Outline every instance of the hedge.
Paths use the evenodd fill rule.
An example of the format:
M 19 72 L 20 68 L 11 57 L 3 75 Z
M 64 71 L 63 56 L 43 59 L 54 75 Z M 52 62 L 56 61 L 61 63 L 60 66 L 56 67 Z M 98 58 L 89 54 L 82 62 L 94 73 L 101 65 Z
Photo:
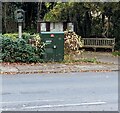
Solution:
M 37 50 L 36 47 L 29 44 L 28 44 L 27 40 L 23 39 L 24 38 L 20 39 L 16 37 L 17 38 L 11 38 L 7 35 L 1 35 L 0 37 L 2 41 L 1 54 L 1 61 L 4 62 L 22 62 L 26 63 L 35 62 L 42 62 L 42 58 L 44 53 L 44 47 L 42 43 L 40 43 L 38 47 L 37 46 Z

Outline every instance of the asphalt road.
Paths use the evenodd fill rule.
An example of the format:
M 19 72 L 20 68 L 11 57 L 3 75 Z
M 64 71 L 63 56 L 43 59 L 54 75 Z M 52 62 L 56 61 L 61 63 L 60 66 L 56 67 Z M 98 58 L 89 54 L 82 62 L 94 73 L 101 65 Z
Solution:
M 2 78 L 2 88 L 3 88 L 1 96 L 2 96 L 2 108 L 3 111 L 104 111 L 118 111 L 118 73 L 116 72 L 103 72 L 98 73 L 92 72 L 86 72 L 82 73 L 76 73 L 56 74 L 46 74 L 24 75 L 4 75 Z

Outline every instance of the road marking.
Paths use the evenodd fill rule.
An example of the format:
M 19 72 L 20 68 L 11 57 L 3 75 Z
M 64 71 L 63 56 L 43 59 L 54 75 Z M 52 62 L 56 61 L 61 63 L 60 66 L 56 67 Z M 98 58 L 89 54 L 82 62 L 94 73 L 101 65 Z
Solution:
M 105 102 L 92 102 L 90 103 L 85 103 L 71 104 L 66 104 L 52 105 L 48 105 L 36 106 L 26 107 L 22 107 L 22 109 L 32 109 L 43 108 L 47 108 L 60 107 L 65 107 L 74 106 L 78 106 L 91 105 L 99 105 L 107 103 Z
M 18 109 L 24 110 L 27 109 L 32 109 L 45 108 L 49 108 L 60 107 L 64 107 L 77 106 L 83 106 L 87 105 L 85 106 L 93 105 L 97 105 L 106 104 L 106 102 L 93 102 L 89 103 L 85 103 L 71 104 L 60 104 L 56 105 L 58 104 L 54 105 L 46 105 L 36 106 L 26 107 L 24 106 Z M 13 110 L 17 110 L 17 108 L 4 108 L 0 109 L 0 110 L 5 111 Z

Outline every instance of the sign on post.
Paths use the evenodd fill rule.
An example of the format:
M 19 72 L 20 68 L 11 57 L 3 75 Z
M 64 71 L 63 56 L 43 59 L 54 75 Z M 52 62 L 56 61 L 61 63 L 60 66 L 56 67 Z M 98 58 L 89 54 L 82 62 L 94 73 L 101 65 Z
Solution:
M 20 9 L 19 9 L 15 11 L 15 19 L 17 23 L 18 21 L 18 29 L 19 31 L 18 30 L 19 38 L 22 38 L 22 24 L 25 20 L 25 14 L 24 10 Z

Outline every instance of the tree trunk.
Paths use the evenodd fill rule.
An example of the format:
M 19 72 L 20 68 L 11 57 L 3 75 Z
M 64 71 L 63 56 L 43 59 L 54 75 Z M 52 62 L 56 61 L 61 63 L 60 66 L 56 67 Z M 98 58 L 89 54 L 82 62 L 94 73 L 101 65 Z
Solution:
M 7 11 L 7 4 L 9 3 L 4 3 L 3 6 L 3 25 L 4 27 L 3 32 L 6 33 L 6 29 L 7 23 L 6 25 L 7 21 L 6 23 L 7 19 L 6 21 L 7 16 L 6 18 L 7 14 L 6 15 Z
M 38 2 L 38 3 L 37 16 L 37 32 L 40 32 L 40 25 L 42 24 L 39 23 L 40 19 L 40 14 L 42 2 Z

